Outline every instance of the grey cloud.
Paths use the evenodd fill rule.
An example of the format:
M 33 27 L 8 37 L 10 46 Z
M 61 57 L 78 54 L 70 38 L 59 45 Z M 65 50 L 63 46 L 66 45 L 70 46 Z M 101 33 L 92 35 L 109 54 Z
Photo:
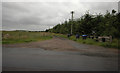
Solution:
M 13 10 L 18 12 L 21 11 L 29 11 L 25 8 L 24 7 L 24 3 L 20 2 L 19 3 L 13 2 L 3 2 L 2 4 L 2 8 L 5 9 L 10 10 L 8 9 Z
M 110 10 L 114 8 L 116 11 L 117 7 L 116 3 L 104 2 L 103 3 L 99 2 L 87 2 L 83 3 L 75 2 L 71 3 L 73 2 L 3 2 L 2 7 L 2 26 L 4 30 L 11 30 L 18 29 L 35 30 L 44 30 L 54 26 L 59 23 L 64 22 L 66 20 L 70 19 L 71 17 L 70 11 L 73 10 L 75 11 L 74 18 L 77 18 L 84 14 L 87 11 L 85 10 L 90 10 L 91 13 L 95 13 L 94 12 L 98 13 L 100 12 L 104 13 L 107 11 L 105 10 Z
M 36 25 L 34 24 L 39 24 L 41 23 L 39 22 L 43 20 L 40 20 L 40 18 L 32 16 L 28 17 L 26 17 L 22 18 L 19 22 L 22 24 L 28 24 L 29 25 L 33 24 Z

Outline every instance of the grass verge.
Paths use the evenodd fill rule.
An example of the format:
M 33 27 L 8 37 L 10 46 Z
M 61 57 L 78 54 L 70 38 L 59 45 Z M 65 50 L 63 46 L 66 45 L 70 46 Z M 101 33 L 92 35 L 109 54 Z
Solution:
M 83 38 L 81 37 L 78 39 L 75 38 L 75 35 L 74 35 L 69 38 L 67 36 L 67 35 L 60 34 L 56 34 L 56 36 L 62 37 L 65 38 L 75 41 L 79 43 L 93 45 L 102 46 L 108 48 L 115 48 L 120 49 L 120 44 L 118 47 L 118 41 L 115 37 L 115 39 L 113 39 L 112 43 L 108 42 L 98 42 L 93 39 L 89 38 L 88 38 L 85 40 L 81 39 Z
M 2 44 L 8 44 L 21 43 L 25 43 L 37 41 L 47 40 L 52 38 L 52 35 L 50 33 L 42 32 L 25 32 L 11 31 L 6 31 L 2 32 Z

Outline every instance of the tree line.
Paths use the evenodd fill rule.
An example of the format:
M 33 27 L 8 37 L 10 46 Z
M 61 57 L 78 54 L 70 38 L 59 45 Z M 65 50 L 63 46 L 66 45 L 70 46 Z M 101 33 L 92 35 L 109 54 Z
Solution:
M 104 15 L 99 13 L 100 14 L 94 15 L 93 15 L 88 12 L 83 15 L 83 16 L 73 20 L 73 21 L 71 20 L 63 22 L 65 23 L 58 24 L 52 28 L 51 29 L 47 29 L 46 32 L 60 33 L 63 34 L 70 34 L 71 32 L 71 25 L 73 25 L 72 27 L 73 35 L 78 34 L 82 35 L 84 34 L 89 35 L 104 36 L 108 36 L 110 35 L 114 37 L 119 38 L 120 36 L 120 13 L 116 13 L 116 12 L 117 11 L 113 10 L 110 12 L 106 11 L 106 13 Z

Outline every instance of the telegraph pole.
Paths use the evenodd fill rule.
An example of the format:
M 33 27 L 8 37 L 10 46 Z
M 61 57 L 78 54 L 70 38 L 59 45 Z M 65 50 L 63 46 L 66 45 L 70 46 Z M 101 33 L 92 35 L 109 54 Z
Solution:
M 120 13 L 120 0 L 118 3 L 118 16 Z M 118 49 L 120 48 L 119 44 L 120 46 L 120 41 L 119 40 L 120 38 L 118 38 Z M 119 29 L 118 26 L 117 29 Z M 120 32 L 119 30 L 118 33 Z M 119 35 L 118 34 L 118 36 L 119 36 Z
M 71 34 L 72 36 L 72 32 L 73 20 L 73 15 L 74 11 L 71 11 L 72 16 L 71 17 L 72 21 L 71 28 Z

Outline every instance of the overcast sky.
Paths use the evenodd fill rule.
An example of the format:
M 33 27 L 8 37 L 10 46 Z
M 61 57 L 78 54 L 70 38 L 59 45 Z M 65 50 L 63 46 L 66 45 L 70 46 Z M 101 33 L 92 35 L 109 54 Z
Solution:
M 49 28 L 51 28 L 59 23 L 61 23 L 71 18 L 71 15 L 70 13 L 73 9 L 74 13 L 75 11 L 74 18 L 78 18 L 83 15 L 84 15 L 88 9 L 91 14 L 102 13 L 102 14 L 106 13 L 106 10 L 111 11 L 113 9 L 118 10 L 118 3 L 116 2 L 82 2 L 76 1 L 78 2 L 3 2 L 2 5 L 2 29 L 5 30 L 27 30 L 40 31 L 45 30 Z

